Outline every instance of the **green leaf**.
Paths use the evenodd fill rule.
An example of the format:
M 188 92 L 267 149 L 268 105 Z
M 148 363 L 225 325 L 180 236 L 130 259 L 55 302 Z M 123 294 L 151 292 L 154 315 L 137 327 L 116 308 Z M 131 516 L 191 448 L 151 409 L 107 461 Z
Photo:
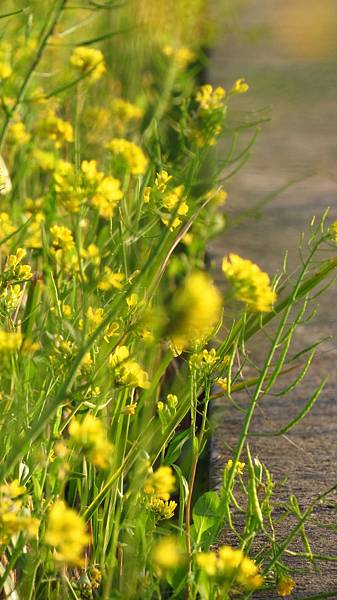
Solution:
M 196 539 L 197 543 L 201 541 L 205 532 L 209 530 L 218 524 L 219 519 L 220 499 L 218 494 L 214 491 L 209 491 L 202 495 L 195 504 L 193 510 L 193 521 L 196 533 Z

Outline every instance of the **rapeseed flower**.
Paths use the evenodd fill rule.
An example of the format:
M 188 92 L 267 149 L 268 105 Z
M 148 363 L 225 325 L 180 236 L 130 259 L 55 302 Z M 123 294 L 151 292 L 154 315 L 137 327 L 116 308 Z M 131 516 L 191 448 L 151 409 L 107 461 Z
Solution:
M 113 177 L 106 175 L 98 185 L 94 194 L 91 199 L 91 203 L 97 210 L 100 216 L 105 219 L 111 219 L 118 203 L 123 196 L 123 192 L 120 188 L 120 181 Z
M 291 595 L 296 585 L 295 581 L 294 581 L 291 577 L 282 575 L 279 580 L 277 586 L 277 591 L 279 596 L 284 597 Z
M 201 271 L 197 271 L 188 275 L 181 289 L 177 291 L 172 307 L 171 328 L 170 337 L 174 345 L 182 349 L 207 339 L 211 334 L 214 327 L 220 318 L 222 306 L 222 299 L 220 293 L 207 274 Z
M 82 518 L 75 510 L 68 508 L 64 501 L 58 499 L 53 505 L 48 516 L 45 540 L 47 544 L 55 548 L 55 559 L 60 562 L 75 566 L 82 566 L 84 561 L 82 557 L 84 549 L 90 540 L 90 536 L 87 534 L 85 524 Z
M 107 436 L 107 432 L 102 422 L 95 416 L 87 414 L 82 422 L 73 418 L 69 426 L 69 434 L 71 439 L 75 445 L 82 448 L 91 462 L 98 467 L 104 469 L 108 467 L 112 459 L 113 447 Z
M 153 495 L 148 502 L 148 507 L 161 519 L 170 519 L 174 516 L 174 512 L 177 506 L 177 502 L 170 500 L 163 500 Z
M 165 501 L 168 501 L 172 492 L 174 492 L 176 483 L 172 468 L 168 466 L 161 466 L 154 472 L 150 474 L 145 483 L 144 488 L 145 493 Z
M 245 80 L 246 79 L 240 78 L 239 79 L 238 78 L 230 91 L 233 94 L 240 94 L 245 93 L 249 90 L 249 86 Z
M 199 104 L 200 108 L 206 111 L 210 111 L 224 108 L 224 102 L 226 94 L 225 90 L 220 86 L 214 89 L 212 85 L 206 84 L 200 87 L 196 95 L 196 102 Z
M 154 545 L 151 556 L 153 567 L 158 576 L 164 576 L 167 571 L 175 569 L 184 561 L 185 557 L 181 552 L 177 538 L 173 536 L 168 536 L 161 539 Z
M 270 279 L 267 273 L 263 272 L 256 264 L 235 254 L 231 254 L 223 259 L 222 268 L 224 274 L 233 287 L 235 299 L 245 303 L 251 309 L 258 312 L 270 312 L 276 299 L 276 293 L 271 287 Z
M 50 228 L 50 232 L 52 237 L 52 242 L 53 246 L 57 249 L 68 250 L 72 250 L 74 247 L 74 242 L 73 235 L 70 229 L 64 226 L 55 225 Z
M 9 353 L 16 352 L 21 347 L 22 343 L 22 334 L 19 332 L 8 332 L 0 328 L 0 353 Z
M 125 279 L 125 274 L 118 272 L 113 272 L 109 266 L 105 266 L 103 275 L 98 284 L 98 288 L 104 291 L 107 291 L 113 289 L 120 289 L 123 287 L 123 283 Z
M 218 552 L 201 552 L 196 555 L 196 561 L 201 570 L 209 577 L 215 579 L 219 585 L 227 583 L 237 584 L 248 590 L 253 590 L 262 586 L 264 578 L 260 575 L 258 567 L 254 561 L 244 555 L 241 549 L 234 549 L 229 546 L 224 546 L 219 548 Z
M 145 155 L 142 149 L 134 143 L 122 138 L 114 138 L 106 146 L 111 152 L 114 157 L 122 161 L 124 168 L 134 175 L 141 175 L 145 173 L 148 164 L 148 160 Z
M 99 50 L 85 46 L 78 46 L 73 52 L 70 58 L 70 64 L 77 69 L 83 74 L 88 76 L 90 81 L 96 81 L 100 79 L 106 71 L 106 67 L 103 53 Z

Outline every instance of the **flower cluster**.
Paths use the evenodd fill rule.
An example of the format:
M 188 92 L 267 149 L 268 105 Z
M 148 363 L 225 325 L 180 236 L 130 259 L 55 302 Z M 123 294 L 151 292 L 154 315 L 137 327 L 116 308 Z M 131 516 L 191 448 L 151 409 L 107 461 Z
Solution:
M 76 566 L 82 566 L 84 561 L 82 557 L 85 546 L 87 546 L 90 540 L 90 536 L 86 532 L 85 523 L 79 514 L 74 510 L 68 507 L 65 502 L 57 499 L 51 508 L 48 517 L 45 539 L 46 543 L 55 549 L 54 557 L 56 561 Z
M 205 272 L 197 271 L 188 275 L 181 289 L 178 290 L 173 301 L 172 313 L 172 324 L 171 339 L 174 347 L 179 351 L 190 346 L 194 346 L 201 342 L 204 343 L 211 334 L 221 315 L 222 303 L 222 299 L 220 293 Z
M 113 446 L 108 439 L 106 430 L 101 421 L 96 417 L 90 414 L 87 414 L 82 422 L 74 418 L 71 421 L 69 428 L 69 432 L 70 438 L 74 445 L 82 449 L 85 453 L 90 461 L 99 468 L 106 469 L 111 463 L 113 455 Z
M 258 312 L 270 312 L 276 299 L 276 294 L 271 286 L 268 274 L 264 272 L 254 263 L 235 254 L 231 254 L 223 259 L 222 268 L 224 274 L 226 278 L 231 284 L 233 288 L 235 298 L 240 301 L 246 304 L 248 308 Z
M 201 570 L 208 577 L 217 581 L 220 586 L 233 585 L 234 583 L 243 588 L 249 590 L 253 590 L 262 586 L 263 582 L 263 578 L 259 573 L 258 567 L 254 561 L 244 555 L 241 549 L 234 549 L 229 546 L 224 546 L 219 548 L 217 552 L 201 552 L 196 555 L 196 561 Z
M 20 484 L 18 480 L 15 480 L 10 483 L 0 486 L 0 545 L 7 544 L 12 537 L 22 532 L 29 537 L 37 537 L 39 526 L 39 520 L 31 516 L 29 509 L 25 507 L 23 498 L 26 493 L 26 488 Z

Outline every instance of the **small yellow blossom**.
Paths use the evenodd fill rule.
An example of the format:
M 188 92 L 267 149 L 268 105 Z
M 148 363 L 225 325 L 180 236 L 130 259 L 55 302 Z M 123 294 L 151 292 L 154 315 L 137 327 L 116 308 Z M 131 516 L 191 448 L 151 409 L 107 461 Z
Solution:
M 97 210 L 100 216 L 106 219 L 111 219 L 114 213 L 116 207 L 123 196 L 123 192 L 120 188 L 120 181 L 113 177 L 106 175 L 98 185 L 94 194 L 91 199 L 91 203 Z
M 66 506 L 65 502 L 61 500 L 57 500 L 53 505 L 49 513 L 45 538 L 46 543 L 55 548 L 55 559 L 60 562 L 76 566 L 84 565 L 82 557 L 85 546 L 89 543 L 90 537 L 86 532 L 86 527 L 84 522 L 80 515 L 74 510 Z
M 245 463 L 243 462 L 238 461 L 236 467 L 236 472 L 238 475 L 242 475 L 245 467 Z M 232 469 L 233 465 L 233 460 L 231 459 L 229 459 L 226 464 L 225 468 L 228 472 L 229 471 Z
M 126 301 L 129 308 L 132 308 L 136 306 L 138 302 L 138 295 L 137 293 L 133 293 L 128 297 L 127 297 Z
M 136 175 L 142 175 L 146 170 L 148 164 L 148 160 L 145 155 L 142 149 L 134 143 L 122 138 L 113 138 L 107 145 L 107 147 L 111 152 L 114 157 L 121 158 L 131 174 Z
M 229 257 L 224 257 L 222 265 L 222 269 L 226 277 L 233 286 L 235 299 L 245 303 L 250 308 L 258 312 L 270 312 L 276 299 L 276 293 L 272 290 L 268 274 L 261 271 L 257 265 L 250 261 L 242 258 L 235 254 L 230 254 Z
M 253 590 L 262 586 L 264 578 L 260 575 L 258 567 L 254 561 L 244 555 L 241 549 L 234 549 L 229 546 L 223 546 L 216 552 L 199 553 L 196 557 L 197 564 L 206 575 L 211 578 L 216 578 L 219 584 L 229 582 L 232 584 L 236 583 L 245 589 L 249 590 Z
M 278 595 L 282 597 L 287 597 L 285 596 L 291 595 L 296 585 L 295 581 L 290 577 L 288 576 L 281 576 L 281 578 L 279 579 L 277 587 Z
M 164 519 L 169 519 L 174 516 L 174 512 L 177 506 L 176 502 L 171 500 L 169 501 L 165 501 L 153 495 L 150 499 L 148 504 L 149 508 L 157 514 L 159 518 Z
M 94 416 L 87 414 L 82 422 L 81 422 L 73 418 L 69 426 L 69 435 L 73 442 L 78 446 L 82 447 L 91 462 L 98 467 L 104 469 L 108 467 L 112 458 L 113 446 L 108 439 L 106 430 L 100 420 Z
M 167 397 L 167 403 L 169 407 L 169 408 L 174 409 L 177 407 L 178 403 L 178 398 L 176 395 L 172 394 L 168 394 Z
M 113 288 L 117 289 L 121 289 L 123 287 L 123 283 L 125 279 L 125 275 L 123 273 L 113 272 L 108 266 L 104 266 L 104 273 L 98 284 L 98 288 L 104 291 L 107 291 Z
M 157 409 L 159 413 L 163 412 L 165 409 L 165 405 L 162 401 L 158 401 L 157 404 Z
M 72 312 L 71 306 L 67 304 L 63 304 L 62 307 L 62 313 L 64 317 L 69 318 L 71 316 Z
M 50 229 L 50 234 L 51 232 L 53 246 L 58 247 L 64 250 L 70 250 L 74 248 L 74 242 L 72 233 L 70 229 L 64 226 L 53 225 Z
M 179 69 L 184 70 L 191 63 L 197 59 L 195 53 L 186 47 L 182 47 L 175 49 L 169 45 L 165 45 L 163 48 L 163 54 L 169 58 L 172 58 L 174 62 L 175 62 Z
M 106 71 L 106 67 L 103 53 L 99 49 L 90 48 L 86 46 L 78 46 L 73 52 L 70 58 L 70 64 L 74 67 L 81 71 L 83 74 L 88 75 L 90 80 L 93 81 L 99 80 Z
M 144 189 L 143 196 L 143 200 L 145 204 L 148 204 L 150 201 L 150 199 L 152 188 L 148 186 L 147 185 Z
M 226 94 L 225 90 L 220 86 L 213 90 L 213 86 L 209 84 L 204 84 L 206 85 L 201 86 L 196 95 L 196 100 L 202 110 L 208 111 L 220 109 L 224 109 L 224 101 Z
M 0 353 L 9 353 L 16 352 L 21 347 L 22 343 L 22 334 L 19 332 L 7 332 L 1 329 L 0 330 Z
M 167 466 L 160 466 L 155 472 L 151 473 L 146 481 L 144 488 L 145 493 L 156 497 L 165 501 L 169 500 L 171 493 L 175 491 L 176 480 L 171 467 Z
M 138 362 L 129 358 L 129 349 L 125 346 L 117 346 L 109 358 L 109 364 L 114 369 L 117 382 L 128 386 L 146 388 L 150 385 L 147 372 L 142 369 Z
M 172 176 L 168 174 L 167 170 L 163 170 L 156 174 L 155 183 L 157 190 L 162 193 L 165 192 L 167 185 L 172 178 Z
M 232 94 L 240 94 L 245 93 L 249 90 L 249 86 L 245 80 L 246 79 L 241 78 L 237 80 L 236 81 L 234 85 L 230 90 Z
M 60 149 L 64 143 L 72 143 L 74 140 L 73 126 L 69 122 L 64 120 L 57 116 L 57 115 L 53 110 L 49 109 L 47 113 L 39 124 L 37 130 L 39 134 L 45 136 L 51 140 L 54 144 L 55 148 Z
M 210 336 L 215 325 L 218 321 L 221 315 L 222 301 L 221 295 L 206 273 L 200 271 L 192 273 L 187 276 L 183 286 L 177 293 L 173 303 L 172 330 L 170 336 L 175 346 L 182 347 L 186 347 L 206 338 Z
M 12 74 L 12 69 L 10 65 L 4 62 L 0 62 L 0 80 L 4 80 L 9 78 Z
M 134 404 L 129 404 L 125 406 L 124 412 L 129 416 L 133 416 L 135 414 L 137 406 L 137 403 L 132 403 Z
M 19 122 L 14 123 L 11 125 L 9 133 L 10 141 L 20 145 L 23 145 L 29 142 L 31 138 L 31 136 L 29 132 L 27 132 L 25 125 L 23 122 L 19 121 Z
M 179 548 L 178 539 L 172 536 L 167 537 L 163 538 L 154 545 L 151 556 L 153 567 L 159 576 L 163 576 L 168 570 L 175 569 L 184 561 L 184 557 Z

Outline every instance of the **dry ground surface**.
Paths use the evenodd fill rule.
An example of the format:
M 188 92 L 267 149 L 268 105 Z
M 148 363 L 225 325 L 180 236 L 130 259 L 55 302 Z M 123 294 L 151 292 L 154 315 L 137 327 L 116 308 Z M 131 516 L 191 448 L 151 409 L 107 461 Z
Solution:
M 246 77 L 251 87 L 249 94 L 237 100 L 238 119 L 248 109 L 252 119 L 271 114 L 272 120 L 264 125 L 249 162 L 227 187 L 230 197 L 228 208 L 231 218 L 235 219 L 239 211 L 251 208 L 262 198 L 293 180 L 304 179 L 277 195 L 263 210 L 261 218 L 251 218 L 228 231 L 214 244 L 213 251 L 219 264 L 222 256 L 230 250 L 255 261 L 271 274 L 281 271 L 284 250 L 289 250 L 289 268 L 294 270 L 299 263 L 297 250 L 300 232 L 306 231 L 312 215 L 320 216 L 329 205 L 332 218 L 337 219 L 337 181 L 336 56 L 332 54 L 308 60 L 290 53 L 276 41 L 269 28 L 274 18 L 273 3 L 268 0 L 253 0 L 243 8 L 238 34 L 220 40 L 213 55 L 211 77 L 213 83 L 227 86 L 240 75 Z M 276 489 L 276 496 L 283 501 L 290 492 L 296 494 L 302 509 L 318 494 L 337 482 L 337 371 L 336 366 L 337 308 L 335 284 L 319 300 L 319 311 L 311 323 L 300 327 L 296 342 L 297 347 L 304 347 L 318 339 L 328 337 L 300 388 L 285 398 L 266 398 L 258 408 L 251 431 L 278 430 L 301 410 L 317 385 L 327 374 L 330 378 L 321 397 L 305 420 L 285 437 L 269 438 L 251 438 L 252 451 L 270 468 L 276 481 L 282 482 Z M 314 553 L 337 557 L 337 497 L 336 493 L 316 508 L 307 528 Z M 213 446 L 212 480 L 216 487 L 224 462 L 230 454 L 226 444 L 234 448 L 240 429 L 241 415 L 223 400 L 216 409 L 217 428 Z M 296 591 L 292 598 L 303 598 L 323 592 L 335 592 L 330 597 L 337 598 L 337 562 L 318 562 L 312 567 L 292 561 L 298 570 Z M 250 350 L 255 360 L 261 360 L 266 341 L 261 337 Z M 273 599 L 277 595 L 269 593 L 258 593 L 253 597 Z M 289 523 L 280 527 L 281 538 L 287 536 Z M 292 547 L 303 552 L 303 547 L 298 540 Z M 300 22 L 288 26 L 298 28 L 297 35 L 301 35 Z M 221 542 L 227 541 L 224 533 Z

